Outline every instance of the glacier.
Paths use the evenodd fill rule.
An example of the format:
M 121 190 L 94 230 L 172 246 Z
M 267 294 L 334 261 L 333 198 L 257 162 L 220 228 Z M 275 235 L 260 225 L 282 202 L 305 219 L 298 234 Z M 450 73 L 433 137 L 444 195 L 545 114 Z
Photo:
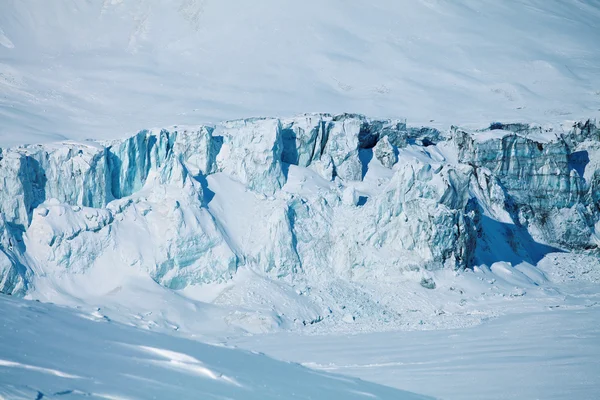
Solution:
M 445 131 L 427 127 L 410 127 L 404 119 L 378 120 L 355 114 L 307 114 L 289 118 L 257 118 L 229 121 L 212 126 L 181 126 L 144 130 L 127 139 L 28 145 L 0 150 L 0 292 L 36 298 L 48 286 L 74 295 L 76 283 L 66 285 L 63 279 L 105 276 L 86 289 L 100 296 L 115 290 L 127 276 L 146 276 L 162 286 L 178 291 L 230 283 L 237 275 L 247 273 L 280 283 L 312 298 L 292 319 L 314 324 L 336 309 L 349 321 L 373 309 L 386 313 L 388 305 L 368 295 L 364 285 L 391 282 L 406 275 L 435 288 L 430 271 L 461 271 L 507 264 L 510 268 L 526 263 L 534 266 L 550 252 L 573 252 L 598 257 L 600 242 L 600 129 L 592 119 L 561 130 L 534 125 L 493 123 L 487 129 L 469 130 L 454 126 Z M 361 299 L 353 311 L 348 298 Z
M 201 0 L 69 0 L 0 0 L 0 400 L 56 398 L 392 398 L 496 399 L 500 398 L 595 399 L 600 391 L 600 210 L 600 73 L 600 0 L 498 0 L 264 1 L 251 3 Z

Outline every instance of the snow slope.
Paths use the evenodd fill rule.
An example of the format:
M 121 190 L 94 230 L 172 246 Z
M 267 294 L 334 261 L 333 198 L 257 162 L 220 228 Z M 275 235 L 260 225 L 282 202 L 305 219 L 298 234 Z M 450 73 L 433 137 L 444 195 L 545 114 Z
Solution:
M 318 370 L 338 373 L 404 389 L 413 390 L 445 400 L 517 400 L 526 399 L 565 400 L 569 399 L 596 400 L 600 391 L 600 331 L 597 324 L 600 308 L 596 306 L 577 310 L 562 310 L 557 308 L 540 312 L 506 316 L 472 328 L 421 332 L 397 332 L 370 334 L 321 336 L 317 337 L 279 334 L 239 339 L 235 342 L 244 348 L 259 350 L 279 359 L 290 360 Z
M 539 262 L 539 272 L 550 280 L 538 288 L 548 293 L 541 297 L 533 285 L 527 286 L 527 295 L 505 296 L 500 292 L 516 285 L 489 271 L 479 286 L 461 277 L 436 279 L 440 287 L 426 295 L 398 289 L 412 300 L 411 307 L 425 307 L 427 299 L 444 304 L 445 314 L 437 313 L 437 319 L 454 314 L 451 297 L 463 292 L 469 303 L 481 296 L 482 300 L 471 312 L 483 314 L 487 310 L 512 310 L 510 315 L 470 328 L 405 332 L 334 334 L 314 336 L 284 333 L 248 335 L 220 325 L 209 335 L 191 335 L 195 340 L 189 340 L 190 332 L 206 331 L 223 317 L 207 313 L 207 305 L 196 304 L 196 310 L 171 292 L 153 293 L 147 288 L 133 292 L 149 311 L 141 315 L 130 315 L 124 307 L 116 311 L 110 302 L 122 303 L 132 284 L 101 299 L 109 306 L 105 309 L 92 309 L 84 303 L 73 309 L 0 295 L 0 399 L 76 399 L 81 398 L 130 399 L 169 398 L 262 399 L 276 398 L 337 399 L 422 399 L 429 398 L 393 388 L 405 389 L 442 399 L 571 399 L 594 400 L 600 388 L 600 332 L 597 325 L 600 309 L 600 267 L 587 259 L 559 252 Z M 183 315 L 181 329 L 166 328 L 163 310 L 169 307 Z M 106 315 L 106 311 L 112 312 L 121 323 Z M 492 292 L 485 297 L 481 290 Z
M 0 398 L 9 400 L 54 399 L 235 399 L 340 399 L 428 399 L 426 397 L 355 379 L 314 371 L 296 364 L 277 361 L 260 354 L 205 344 L 173 336 L 157 334 L 123 325 L 104 319 L 96 320 L 86 314 L 52 305 L 31 302 L 0 295 L 0 312 L 2 316 L 2 328 L 0 332 Z
M 366 3 L 342 0 L 281 2 L 274 0 L 255 2 L 250 6 L 235 0 L 76 1 L 1 0 L 0 21 L 0 146 L 70 139 L 123 137 L 145 127 L 203 123 L 262 115 L 292 115 L 304 112 L 359 112 L 379 117 L 405 116 L 414 125 L 428 124 L 446 128 L 453 124 L 482 126 L 496 120 L 560 124 L 565 120 L 596 117 L 600 108 L 600 2 L 596 0 L 502 0 L 380 0 Z
M 437 329 L 425 331 L 336 334 L 314 336 L 283 333 L 228 338 L 226 342 L 243 348 L 261 351 L 278 359 L 297 362 L 317 370 L 339 373 L 394 387 L 411 390 L 445 400 L 481 400 L 532 399 L 557 400 L 577 399 L 596 400 L 600 391 L 600 329 L 597 322 L 600 315 L 600 259 L 565 253 L 549 254 L 538 263 L 538 268 L 527 270 L 521 266 L 518 270 L 530 275 L 534 272 L 545 277 L 538 288 L 530 286 L 520 295 L 502 296 L 502 286 L 525 288 L 516 273 L 497 265 L 485 274 L 487 278 L 482 286 L 468 285 L 467 279 L 446 280 L 443 284 L 452 284 L 452 288 L 437 288 L 450 292 L 462 291 L 468 303 L 478 301 L 468 293 L 475 293 L 483 298 L 476 308 L 468 312 L 484 314 L 486 309 L 492 309 L 504 315 L 476 326 L 456 329 Z M 440 297 L 438 301 L 438 318 L 451 317 L 452 299 Z M 423 307 L 425 302 L 414 301 L 412 307 Z M 535 290 L 546 292 L 544 297 Z M 437 294 L 429 294 L 429 301 Z M 417 297 L 404 290 L 411 297 Z

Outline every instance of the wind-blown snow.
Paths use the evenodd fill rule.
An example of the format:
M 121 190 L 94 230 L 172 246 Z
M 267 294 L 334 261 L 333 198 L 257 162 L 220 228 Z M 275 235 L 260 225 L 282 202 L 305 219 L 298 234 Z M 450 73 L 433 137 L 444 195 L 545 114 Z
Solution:
M 566 120 L 596 117 L 600 108 L 600 3 L 596 0 L 545 1 L 535 0 L 500 2 L 493 0 L 381 0 L 365 3 L 336 0 L 325 3 L 315 0 L 283 3 L 271 0 L 242 7 L 239 2 L 206 0 L 61 1 L 3 0 L 0 28 L 0 146 L 68 139 L 117 138 L 145 126 L 208 123 L 260 115 L 293 115 L 303 112 L 359 112 L 380 117 L 405 116 L 416 125 L 430 124 L 447 129 L 453 123 L 483 125 L 499 120 L 558 124 Z

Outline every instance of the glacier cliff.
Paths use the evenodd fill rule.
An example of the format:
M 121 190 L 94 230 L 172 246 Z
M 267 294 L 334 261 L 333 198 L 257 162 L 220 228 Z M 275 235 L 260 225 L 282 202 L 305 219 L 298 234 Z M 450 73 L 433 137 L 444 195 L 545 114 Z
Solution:
M 523 260 L 534 264 L 547 252 L 559 250 L 597 253 L 600 242 L 600 131 L 593 121 L 582 122 L 560 132 L 523 124 L 493 124 L 487 129 L 472 132 L 453 126 L 447 133 L 433 129 L 408 127 L 405 120 L 375 120 L 359 115 L 308 114 L 290 118 L 259 118 L 224 122 L 215 126 L 179 127 L 141 131 L 128 139 L 105 142 L 69 142 L 2 149 L 0 155 L 0 292 L 24 294 L 43 282 L 105 270 L 114 278 L 97 285 L 98 294 L 112 291 L 120 275 L 141 274 L 166 287 L 177 290 L 204 284 L 228 282 L 243 268 L 264 277 L 307 288 L 337 280 L 357 282 L 385 280 L 408 271 L 459 270 L 501 261 L 517 264 Z

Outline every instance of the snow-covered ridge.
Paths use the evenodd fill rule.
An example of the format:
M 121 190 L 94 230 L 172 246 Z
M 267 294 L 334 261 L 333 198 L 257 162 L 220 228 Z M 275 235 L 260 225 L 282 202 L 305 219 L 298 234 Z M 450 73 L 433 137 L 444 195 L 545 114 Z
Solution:
M 501 261 L 534 263 L 553 250 L 597 252 L 600 210 L 600 131 L 593 120 L 577 124 L 568 132 L 543 132 L 540 128 L 514 124 L 494 124 L 485 132 L 471 132 L 454 127 L 445 133 L 435 129 L 407 127 L 405 120 L 372 120 L 360 115 L 308 114 L 287 119 L 263 118 L 232 121 L 213 126 L 145 130 L 126 140 L 79 143 L 70 142 L 3 149 L 0 153 L 0 287 L 3 293 L 21 293 L 61 284 L 63 277 L 104 276 L 88 289 L 99 295 L 115 290 L 126 276 L 147 276 L 172 290 L 228 281 L 242 269 L 298 287 L 326 286 L 333 282 L 385 282 L 408 271 L 425 271 L 443 268 L 460 269 Z

